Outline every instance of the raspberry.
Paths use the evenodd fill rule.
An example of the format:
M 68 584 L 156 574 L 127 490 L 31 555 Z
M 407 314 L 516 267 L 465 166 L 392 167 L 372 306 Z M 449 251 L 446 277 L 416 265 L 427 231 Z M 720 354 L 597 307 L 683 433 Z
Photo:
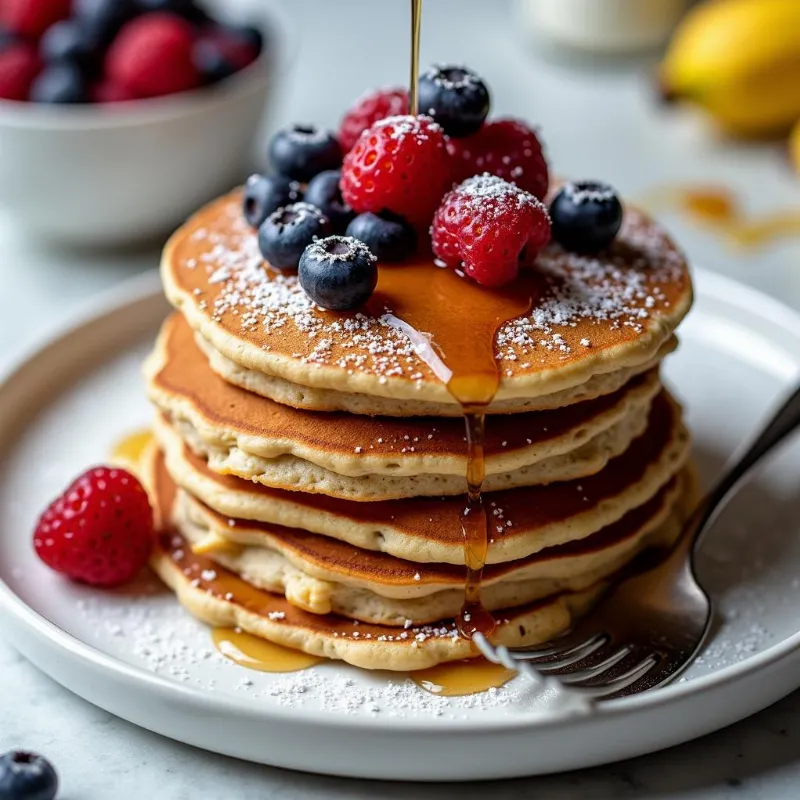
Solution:
M 446 149 L 446 139 L 441 128 L 428 117 L 404 115 L 385 118 L 364 131 L 353 149 L 346 155 L 342 168 L 341 188 L 344 199 L 357 213 L 391 211 L 415 224 L 429 225 L 433 214 L 443 195 L 452 184 L 452 165 Z
M 449 267 L 463 269 L 468 276 L 484 286 L 498 286 L 508 282 L 517 276 L 523 250 L 525 262 L 532 262 L 550 240 L 550 220 L 545 206 L 535 197 L 514 184 L 492 175 L 485 174 L 467 179 L 446 195 L 435 215 L 431 231 L 434 254 Z
M 142 98 L 170 94 L 191 89 L 200 85 L 200 74 L 193 60 L 194 28 L 179 16 L 168 13 L 149 13 L 135 19 L 124 26 L 111 46 L 106 57 L 106 78 L 125 87 L 137 97 Z
M 96 467 L 81 476 L 47 508 L 38 521 L 33 538 L 34 547 L 41 560 L 54 570 L 75 580 L 98 586 L 114 586 L 128 581 L 146 564 L 154 542 L 154 526 L 152 513 L 145 490 L 133 476 L 120 468 Z
M 352 149 L 362 132 L 377 122 L 391 116 L 403 115 L 408 113 L 408 95 L 407 90 L 400 88 L 384 88 L 366 94 L 357 100 L 353 107 L 349 109 L 343 118 L 341 123 L 338 137 L 343 151 L 347 152 Z
M 4 28 L 20 35 L 37 39 L 53 24 L 68 17 L 70 10 L 71 0 L 1 0 L 0 5 L 0 28 Z
M 455 159 L 457 180 L 486 172 L 517 184 L 521 188 L 543 201 L 547 193 L 549 184 L 548 166 L 543 153 L 541 144 L 535 132 L 522 122 L 511 119 L 501 119 L 486 123 L 473 137 L 448 140 L 448 150 Z
M 23 101 L 28 99 L 31 86 L 40 71 L 41 63 L 34 49 L 26 44 L 14 44 L 0 51 L 0 98 L 12 100 Z

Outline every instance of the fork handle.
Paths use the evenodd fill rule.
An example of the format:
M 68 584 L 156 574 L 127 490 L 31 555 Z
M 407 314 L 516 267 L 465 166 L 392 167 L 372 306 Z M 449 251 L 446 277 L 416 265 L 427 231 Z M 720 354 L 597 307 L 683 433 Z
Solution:
M 733 491 L 759 461 L 794 431 L 800 424 L 800 387 L 798 387 L 786 401 L 778 408 L 760 433 L 733 456 L 719 481 L 700 503 L 694 515 L 690 528 L 694 528 L 693 535 L 688 537 L 690 545 L 696 547 L 713 520 L 731 496 Z

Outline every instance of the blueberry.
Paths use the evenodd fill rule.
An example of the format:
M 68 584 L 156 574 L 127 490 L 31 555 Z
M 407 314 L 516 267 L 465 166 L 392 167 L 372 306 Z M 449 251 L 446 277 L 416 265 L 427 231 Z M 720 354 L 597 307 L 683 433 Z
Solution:
M 612 243 L 620 229 L 623 218 L 623 207 L 614 189 L 607 184 L 591 181 L 564 184 L 553 200 L 550 207 L 553 238 L 566 250 L 581 254 L 594 254 L 604 249 Z
M 18 39 L 17 35 L 10 31 L 0 27 L 0 52 L 4 50 L 5 48 L 17 43 Z
M 142 13 L 157 12 L 163 12 L 176 14 L 196 25 L 207 23 L 210 19 L 207 13 L 192 0 L 136 0 L 136 4 Z
M 377 259 L 363 242 L 352 237 L 335 235 L 314 242 L 307 247 L 300 260 L 298 274 L 300 285 L 315 303 L 329 310 L 342 311 L 355 309 L 363 305 L 374 292 L 378 278 Z
M 295 270 L 306 247 L 312 243 L 315 238 L 327 236 L 330 231 L 329 222 L 318 208 L 303 202 L 299 202 L 277 209 L 261 225 L 258 232 L 258 244 L 262 254 L 270 266 L 283 270 Z
M 68 19 L 56 23 L 47 30 L 40 41 L 40 53 L 43 60 L 47 63 L 71 62 L 87 72 L 99 66 L 101 55 L 87 30 L 75 20 Z
M 280 174 L 301 182 L 308 182 L 316 175 L 325 170 L 338 169 L 341 164 L 342 156 L 340 145 L 332 132 L 312 125 L 296 125 L 282 130 L 275 134 L 270 143 L 269 154 L 274 169 Z
M 0 800 L 54 800 L 58 790 L 58 776 L 51 764 L 45 759 L 37 754 L 18 751 L 14 751 L 0 755 Z
M 369 212 L 357 216 L 347 227 L 347 235 L 360 240 L 365 243 L 380 262 L 396 262 L 401 261 L 413 254 L 417 246 L 417 237 L 415 229 L 402 218 L 389 212 L 383 212 L 379 215 Z
M 264 49 L 264 36 L 263 32 L 254 26 L 223 23 L 219 26 L 228 35 L 241 42 L 252 50 L 254 57 L 257 57 Z
M 245 218 L 250 225 L 257 229 L 266 218 L 279 208 L 293 204 L 302 199 L 302 191 L 298 183 L 282 176 L 266 176 L 255 174 L 248 178 L 245 188 L 243 199 L 243 211 Z
M 80 68 L 74 64 L 66 62 L 47 67 L 35 80 L 30 91 L 30 99 L 34 102 L 44 104 L 75 104 L 88 102 L 88 90 L 86 81 Z
M 464 67 L 435 65 L 420 77 L 419 86 L 419 111 L 430 116 L 441 125 L 447 135 L 454 137 L 466 137 L 478 131 L 487 117 L 490 106 L 490 94 L 485 84 L 477 74 Z
M 205 84 L 212 84 L 217 83 L 230 77 L 238 71 L 237 66 L 227 56 L 224 48 L 218 40 L 210 37 L 201 37 L 195 42 L 192 52 L 192 59 L 195 66 L 200 73 Z
M 337 170 L 326 170 L 316 175 L 309 183 L 305 193 L 305 201 L 319 208 L 329 220 L 333 231 L 342 234 L 355 214 L 342 197 L 340 189 L 341 172 Z
M 73 5 L 72 15 L 78 22 L 92 42 L 98 47 L 106 47 L 116 35 L 124 24 L 135 17 L 138 12 L 135 0 L 74 0 Z

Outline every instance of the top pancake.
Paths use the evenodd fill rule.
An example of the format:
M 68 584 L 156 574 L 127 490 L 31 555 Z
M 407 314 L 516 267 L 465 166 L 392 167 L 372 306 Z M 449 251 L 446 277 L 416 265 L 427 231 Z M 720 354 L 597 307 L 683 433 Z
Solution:
M 265 266 L 257 246 L 256 234 L 242 218 L 238 191 L 211 203 L 176 232 L 166 247 L 161 267 L 167 296 L 211 347 L 238 365 L 300 385 L 374 396 L 455 405 L 444 383 L 424 361 L 410 339 L 383 318 L 360 312 L 334 313 L 317 308 L 305 294 L 294 275 L 281 274 Z M 619 238 L 608 252 L 598 257 L 575 256 L 552 244 L 540 257 L 536 268 L 524 280 L 526 292 L 535 299 L 531 313 L 500 326 L 494 345 L 501 380 L 495 400 L 537 397 L 577 386 L 594 377 L 651 361 L 668 339 L 691 305 L 691 284 L 685 260 L 663 231 L 639 211 L 628 209 Z M 473 287 L 450 271 L 436 268 L 430 260 L 409 265 L 382 266 L 376 296 L 383 310 L 403 319 L 410 301 L 469 341 L 474 334 L 473 320 L 456 294 L 473 292 L 473 301 L 490 303 L 490 291 Z M 424 289 L 411 298 L 391 294 L 409 267 L 426 269 Z

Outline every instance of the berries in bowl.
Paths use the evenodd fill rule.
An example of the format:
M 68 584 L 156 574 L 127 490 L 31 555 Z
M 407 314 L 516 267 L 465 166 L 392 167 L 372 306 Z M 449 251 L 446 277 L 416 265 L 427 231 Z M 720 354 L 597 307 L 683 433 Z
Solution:
M 106 246 L 151 239 L 164 235 L 198 206 L 239 180 L 250 158 L 268 95 L 270 69 L 280 37 L 274 35 L 276 17 L 232 21 L 223 16 L 227 3 L 192 0 L 3 0 L 0 4 L 0 196 L 0 206 L 34 236 L 73 244 Z

